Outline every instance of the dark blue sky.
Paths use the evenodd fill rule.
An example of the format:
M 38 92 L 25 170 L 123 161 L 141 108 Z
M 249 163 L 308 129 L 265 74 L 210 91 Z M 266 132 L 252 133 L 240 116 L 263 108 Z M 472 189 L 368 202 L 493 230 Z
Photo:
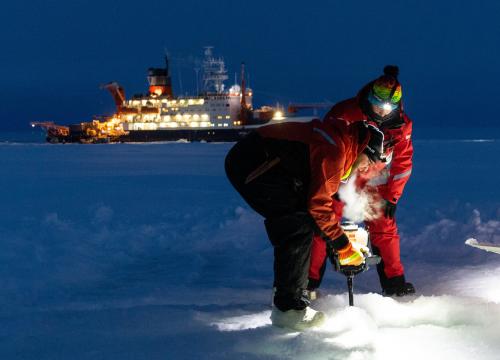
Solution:
M 308 5 L 303 1 L 130 1 L 59 0 L 21 1 L 3 3 L 0 24 L 2 39 L 0 57 L 1 85 L 0 130 L 26 128 L 29 122 L 50 120 L 62 123 L 71 123 L 89 120 L 93 114 L 112 113 L 114 106 L 111 97 L 98 86 L 113 79 L 124 85 L 127 96 L 147 90 L 146 71 L 149 66 L 162 66 L 164 47 L 175 57 L 202 56 L 202 46 L 213 45 L 217 54 L 224 56 L 232 79 L 242 60 L 246 62 L 257 104 L 323 101 L 337 101 L 354 95 L 362 85 L 380 75 L 384 64 L 393 63 L 400 65 L 406 109 L 418 126 L 497 126 L 500 95 L 500 1 L 318 1 Z M 184 92 L 195 92 L 194 72 L 190 66 L 180 67 L 175 60 L 172 71 L 175 92 L 180 93 L 180 72 Z

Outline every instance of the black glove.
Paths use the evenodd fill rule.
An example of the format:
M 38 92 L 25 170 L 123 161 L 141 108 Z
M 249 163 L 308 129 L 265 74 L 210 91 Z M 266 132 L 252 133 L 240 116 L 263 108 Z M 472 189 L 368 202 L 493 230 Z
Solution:
M 397 205 L 396 204 L 386 200 L 385 202 L 384 215 L 387 218 L 393 219 L 395 214 Z

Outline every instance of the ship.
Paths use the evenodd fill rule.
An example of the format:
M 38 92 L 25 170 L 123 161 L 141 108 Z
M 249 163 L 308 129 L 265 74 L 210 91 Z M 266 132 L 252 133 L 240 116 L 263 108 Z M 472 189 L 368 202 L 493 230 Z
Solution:
M 258 109 L 253 109 L 253 90 L 246 85 L 245 74 L 245 64 L 241 63 L 240 82 L 226 89 L 225 83 L 228 79 L 228 74 L 223 57 L 215 57 L 213 47 L 204 47 L 204 57 L 202 63 L 202 90 L 195 96 L 174 96 L 168 56 L 165 54 L 165 66 L 161 68 L 149 68 L 147 72 L 148 90 L 146 94 L 135 95 L 127 100 L 123 87 L 114 81 L 102 86 L 110 92 L 116 105 L 116 111 L 112 116 L 94 117 L 92 121 L 69 125 L 58 125 L 52 122 L 31 122 L 32 127 L 39 126 L 46 130 L 46 140 L 51 143 L 78 142 L 83 143 L 134 142 L 178 141 L 195 141 L 218 142 L 236 141 L 257 127 L 273 123 L 279 123 L 287 120 L 284 109 L 278 106 L 263 106 Z

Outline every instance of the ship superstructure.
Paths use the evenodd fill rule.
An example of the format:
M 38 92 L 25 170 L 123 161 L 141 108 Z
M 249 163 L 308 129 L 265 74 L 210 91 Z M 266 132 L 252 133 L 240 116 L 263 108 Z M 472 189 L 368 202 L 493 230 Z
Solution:
M 252 110 L 252 89 L 246 89 L 244 96 L 241 90 L 241 86 L 235 84 L 229 90 L 225 90 L 225 82 L 228 78 L 223 58 L 214 58 L 212 48 L 208 46 L 205 50 L 205 57 L 203 61 L 203 92 L 197 96 L 181 97 L 174 97 L 172 92 L 168 61 L 165 57 L 166 64 L 164 69 L 149 69 L 148 79 L 149 83 L 149 93 L 142 96 L 136 96 L 123 102 L 117 110 L 116 116 L 122 124 L 125 131 L 152 131 L 166 129 L 172 130 L 193 129 L 227 129 L 242 126 L 247 119 L 240 119 L 242 105 Z

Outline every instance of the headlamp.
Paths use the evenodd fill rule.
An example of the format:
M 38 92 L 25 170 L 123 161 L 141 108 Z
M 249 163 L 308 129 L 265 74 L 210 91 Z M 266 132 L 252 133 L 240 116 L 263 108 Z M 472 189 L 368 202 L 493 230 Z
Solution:
M 368 99 L 370 103 L 374 105 L 387 111 L 392 111 L 398 108 L 399 104 L 400 103 L 395 103 L 385 100 L 382 99 L 376 95 L 371 91 L 368 96 Z
M 396 109 L 398 105 L 396 104 L 391 103 L 387 102 L 384 102 L 382 105 L 382 109 L 386 110 L 387 111 L 392 111 Z

